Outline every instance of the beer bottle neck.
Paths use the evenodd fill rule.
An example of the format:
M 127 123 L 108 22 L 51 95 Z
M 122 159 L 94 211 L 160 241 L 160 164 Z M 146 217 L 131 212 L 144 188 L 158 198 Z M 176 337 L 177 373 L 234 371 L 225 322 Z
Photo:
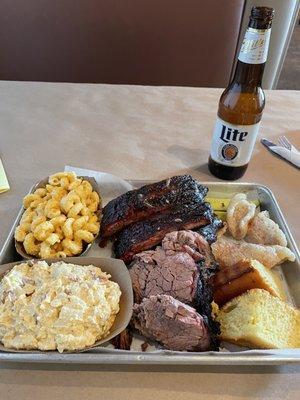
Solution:
M 259 21 L 250 20 L 250 23 L 246 31 L 239 55 L 234 76 L 232 83 L 240 84 L 250 89 L 261 86 L 262 79 L 268 51 L 271 29 L 271 22 L 264 25 Z
M 238 59 L 232 83 L 236 83 L 247 87 L 250 89 L 254 89 L 255 87 L 259 87 L 261 86 L 263 74 L 265 66 L 265 63 L 259 64 L 251 64 L 245 63 L 239 60 Z

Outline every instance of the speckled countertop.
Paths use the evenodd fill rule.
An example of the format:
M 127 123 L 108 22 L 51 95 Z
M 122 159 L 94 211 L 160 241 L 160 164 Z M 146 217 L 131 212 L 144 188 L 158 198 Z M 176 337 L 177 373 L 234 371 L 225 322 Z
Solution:
M 0 86 L 0 152 L 11 187 L 10 191 L 0 195 L 0 247 L 4 241 L 24 195 L 35 181 L 63 169 L 65 165 L 70 165 L 109 172 L 124 178 L 137 179 L 158 179 L 178 173 L 190 172 L 200 180 L 217 180 L 208 173 L 207 166 L 211 134 L 215 119 L 221 89 L 168 87 L 153 87 L 86 84 L 63 84 L 1 81 Z M 0 399 L 10 400 L 19 399 L 123 399 L 204 399 L 300 399 L 300 367 L 295 366 L 251 367 L 180 367 L 92 366 L 36 365 L 10 363 L 0 365 Z M 242 181 L 256 182 L 269 186 L 275 195 L 298 244 L 300 240 L 299 207 L 297 203 L 300 196 L 300 171 L 272 155 L 257 141 L 250 165 Z M 274 140 L 283 133 L 300 148 L 300 91 L 266 91 L 266 107 L 259 136 Z

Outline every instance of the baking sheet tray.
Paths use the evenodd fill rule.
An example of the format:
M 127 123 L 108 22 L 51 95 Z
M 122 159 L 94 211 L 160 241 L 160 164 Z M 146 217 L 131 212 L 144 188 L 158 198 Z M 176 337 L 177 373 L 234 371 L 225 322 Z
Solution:
M 149 352 L 116 350 L 106 347 L 97 347 L 86 353 L 60 354 L 56 352 L 34 353 L 18 353 L 0 352 L 0 361 L 29 362 L 58 363 L 101 364 L 142 364 L 189 365 L 268 365 L 292 363 L 300 363 L 300 349 L 278 350 L 253 350 L 226 352 L 208 352 L 200 353 L 176 352 L 165 350 L 157 350 Z M 292 301 L 296 307 L 300 307 L 300 255 L 295 242 L 274 196 L 268 188 L 260 184 L 248 183 L 206 182 L 201 182 L 210 188 L 209 197 L 215 197 L 221 193 L 223 197 L 231 197 L 232 193 L 243 192 L 256 192 L 261 205 L 261 210 L 268 210 L 272 219 L 277 222 L 286 235 L 289 248 L 296 254 L 296 260 L 283 266 L 282 270 Z M 14 245 L 14 231 L 23 210 L 21 210 L 0 253 L 0 264 L 11 262 L 19 260 L 20 256 L 16 253 Z M 113 190 L 107 184 L 100 188 L 103 197 L 108 201 Z M 149 181 L 127 181 L 124 191 L 128 190 L 128 184 L 138 187 L 151 182 Z M 95 242 L 87 254 L 95 257 L 99 248 Z M 108 247 L 106 255 L 102 252 L 99 256 L 109 255 L 110 250 Z M 117 189 L 122 191 L 122 185 Z M 104 178 L 109 181 L 108 177 Z

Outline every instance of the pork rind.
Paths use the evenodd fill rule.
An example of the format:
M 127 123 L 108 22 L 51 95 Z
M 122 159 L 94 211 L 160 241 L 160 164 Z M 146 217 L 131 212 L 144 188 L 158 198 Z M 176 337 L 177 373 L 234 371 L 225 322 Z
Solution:
M 262 211 L 254 216 L 254 217 L 250 223 L 248 229 L 247 234 L 245 238 L 246 241 L 252 243 L 257 243 L 267 245 L 274 245 L 287 246 L 287 241 L 285 235 L 279 227 L 274 221 L 270 219 L 268 211 Z
M 254 218 L 256 206 L 252 203 L 248 201 L 246 196 L 244 193 L 240 193 L 233 196 L 228 206 L 227 213 L 227 221 L 228 229 L 231 235 L 236 239 L 242 239 L 246 236 L 248 229 L 249 223 Z
M 277 245 L 273 245 L 269 246 L 265 245 L 248 243 L 243 240 L 238 241 L 224 235 L 211 245 L 213 254 L 217 262 L 225 266 L 232 266 L 244 259 L 253 259 L 262 263 L 265 267 L 270 268 L 283 263 L 285 261 L 295 261 L 295 254 L 289 249 L 285 247 Z

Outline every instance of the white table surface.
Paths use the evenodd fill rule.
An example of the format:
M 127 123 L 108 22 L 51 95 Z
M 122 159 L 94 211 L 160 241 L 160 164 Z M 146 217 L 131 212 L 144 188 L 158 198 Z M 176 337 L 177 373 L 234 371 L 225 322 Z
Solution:
M 2 245 L 20 205 L 22 197 L 34 182 L 52 173 L 63 169 L 65 164 L 110 172 L 123 178 L 140 179 L 158 179 L 178 173 L 190 172 L 200 180 L 217 180 L 208 173 L 207 166 L 211 132 L 214 124 L 220 89 L 197 88 L 152 87 L 14 82 L 0 82 L 0 152 L 11 186 L 11 191 L 0 195 L 0 246 Z M 300 399 L 300 367 L 294 365 L 266 367 L 186 367 L 96 366 L 36 365 L 10 363 L 0 365 L 0 399 L 128 399 L 197 399 L 201 398 L 210 399 Z M 257 142 L 251 163 L 242 181 L 257 182 L 267 185 L 273 190 L 289 224 L 296 241 L 300 242 L 299 213 L 296 200 L 300 197 L 300 171 L 273 156 Z M 267 104 L 263 119 L 260 136 L 275 140 L 281 134 L 287 135 L 296 145 L 300 146 L 300 91 L 267 91 Z

